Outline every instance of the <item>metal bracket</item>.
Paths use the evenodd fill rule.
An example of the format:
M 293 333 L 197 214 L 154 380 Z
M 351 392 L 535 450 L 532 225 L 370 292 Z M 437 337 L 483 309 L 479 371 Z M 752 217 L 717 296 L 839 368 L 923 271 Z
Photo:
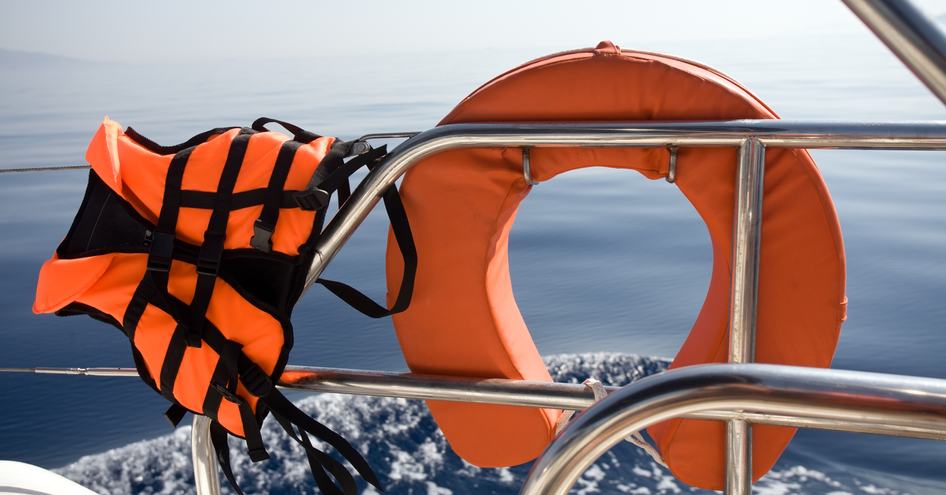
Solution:
M 531 168 L 530 149 L 532 148 L 526 147 L 522 147 L 522 160 L 523 174 L 525 182 L 530 186 L 534 186 L 539 184 L 539 181 L 534 180 L 531 175 Z
M 367 141 L 363 140 L 357 140 L 352 143 L 351 151 L 349 156 L 355 156 L 360 155 L 366 153 L 372 149 L 371 145 Z
M 675 183 L 677 174 L 677 167 L 678 147 L 674 145 L 668 145 L 669 158 L 668 171 L 665 180 L 669 183 Z

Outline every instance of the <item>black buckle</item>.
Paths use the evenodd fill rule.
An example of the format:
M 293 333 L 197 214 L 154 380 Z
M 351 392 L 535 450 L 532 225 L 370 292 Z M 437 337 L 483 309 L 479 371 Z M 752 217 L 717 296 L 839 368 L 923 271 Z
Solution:
M 171 265 L 173 256 L 174 242 L 175 238 L 174 234 L 163 232 L 155 232 L 151 230 L 147 230 L 145 240 L 150 246 L 147 264 L 148 271 L 169 272 Z
M 211 387 L 225 399 L 230 402 L 239 405 L 245 405 L 246 403 L 245 399 L 244 399 L 226 387 L 219 384 L 220 383 L 211 382 Z
M 254 225 L 254 233 L 250 241 L 252 247 L 260 251 L 268 253 L 272 248 L 271 238 L 273 233 L 273 229 L 263 224 L 261 219 L 257 219 Z
M 225 234 L 205 233 L 204 242 L 199 249 L 196 264 L 196 269 L 199 274 L 211 276 L 216 276 L 219 272 L 220 261 L 223 253 L 224 247 Z
M 315 188 L 296 192 L 294 195 L 294 199 L 301 209 L 309 211 L 318 211 L 328 206 L 330 198 L 330 193 L 321 189 Z

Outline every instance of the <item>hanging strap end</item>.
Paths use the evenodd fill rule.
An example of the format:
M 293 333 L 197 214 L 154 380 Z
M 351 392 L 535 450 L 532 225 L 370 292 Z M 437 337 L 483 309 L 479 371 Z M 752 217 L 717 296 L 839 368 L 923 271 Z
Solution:
M 258 462 L 266 460 L 270 457 L 267 451 L 263 448 L 256 448 L 254 449 L 248 449 L 248 455 L 252 462 Z
M 178 426 L 188 411 L 184 407 L 179 404 L 175 403 L 170 406 L 164 414 L 166 418 L 175 429 Z

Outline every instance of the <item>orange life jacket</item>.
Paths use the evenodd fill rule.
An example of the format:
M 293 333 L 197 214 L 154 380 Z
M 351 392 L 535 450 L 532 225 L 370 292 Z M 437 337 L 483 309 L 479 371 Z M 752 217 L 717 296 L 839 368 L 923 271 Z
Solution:
M 251 460 L 267 459 L 259 428 L 268 411 L 305 448 L 318 485 L 326 493 L 355 493 L 355 479 L 341 463 L 310 445 L 308 433 L 329 443 L 371 484 L 380 484 L 363 457 L 343 438 L 295 408 L 274 386 L 283 372 L 293 340 L 290 312 L 303 291 L 330 195 L 338 189 L 340 203 L 348 196 L 348 177 L 357 167 L 377 163 L 386 150 L 322 137 L 279 121 L 295 135 L 291 137 L 264 128 L 271 119 L 260 119 L 250 128 L 216 128 L 175 146 L 160 146 L 106 118 L 90 143 L 86 157 L 92 168 L 85 197 L 68 235 L 41 270 L 33 311 L 63 315 L 85 314 L 119 327 L 131 341 L 134 361 L 142 379 L 173 404 L 167 415 L 176 425 L 187 410 L 213 418 L 212 438 L 226 475 L 238 492 L 229 464 L 227 432 L 245 438 Z M 331 290 L 373 316 L 383 316 L 407 307 L 411 289 L 405 285 L 400 301 L 391 309 L 372 307 L 370 301 L 343 283 L 323 281 Z M 400 211 L 398 230 L 408 227 L 394 189 L 384 195 L 390 213 Z M 346 163 L 343 158 L 361 152 Z

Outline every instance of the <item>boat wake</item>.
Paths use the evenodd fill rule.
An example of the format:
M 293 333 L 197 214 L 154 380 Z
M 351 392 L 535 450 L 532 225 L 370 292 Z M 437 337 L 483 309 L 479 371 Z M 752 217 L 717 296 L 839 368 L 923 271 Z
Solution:
M 430 495 L 469 494 L 517 494 L 530 465 L 498 469 L 480 469 L 464 462 L 451 451 L 423 402 L 389 398 L 355 397 L 325 394 L 303 398 L 296 405 L 351 441 L 375 468 L 388 494 L 426 493 Z M 170 434 L 86 457 L 57 470 L 60 474 L 100 493 L 168 494 L 192 492 L 193 475 L 190 457 L 190 427 L 183 427 Z M 641 451 L 629 444 L 621 444 L 605 454 L 581 478 L 574 490 L 580 494 L 604 493 L 649 494 L 712 493 L 694 489 L 678 481 Z M 284 434 L 275 422 L 267 421 L 262 430 L 272 459 L 256 466 L 238 449 L 234 449 L 234 471 L 246 493 L 292 494 L 316 492 L 302 450 Z M 832 467 L 813 459 L 795 460 L 800 456 L 795 455 L 781 461 L 755 488 L 754 493 L 762 495 L 786 495 L 794 493 L 897 495 L 905 492 L 859 476 L 841 467 Z M 606 384 L 622 385 L 666 368 L 668 360 L 621 354 L 595 353 L 550 356 L 545 360 L 556 381 L 578 382 L 592 376 Z M 376 493 L 370 486 L 362 485 L 365 494 Z

